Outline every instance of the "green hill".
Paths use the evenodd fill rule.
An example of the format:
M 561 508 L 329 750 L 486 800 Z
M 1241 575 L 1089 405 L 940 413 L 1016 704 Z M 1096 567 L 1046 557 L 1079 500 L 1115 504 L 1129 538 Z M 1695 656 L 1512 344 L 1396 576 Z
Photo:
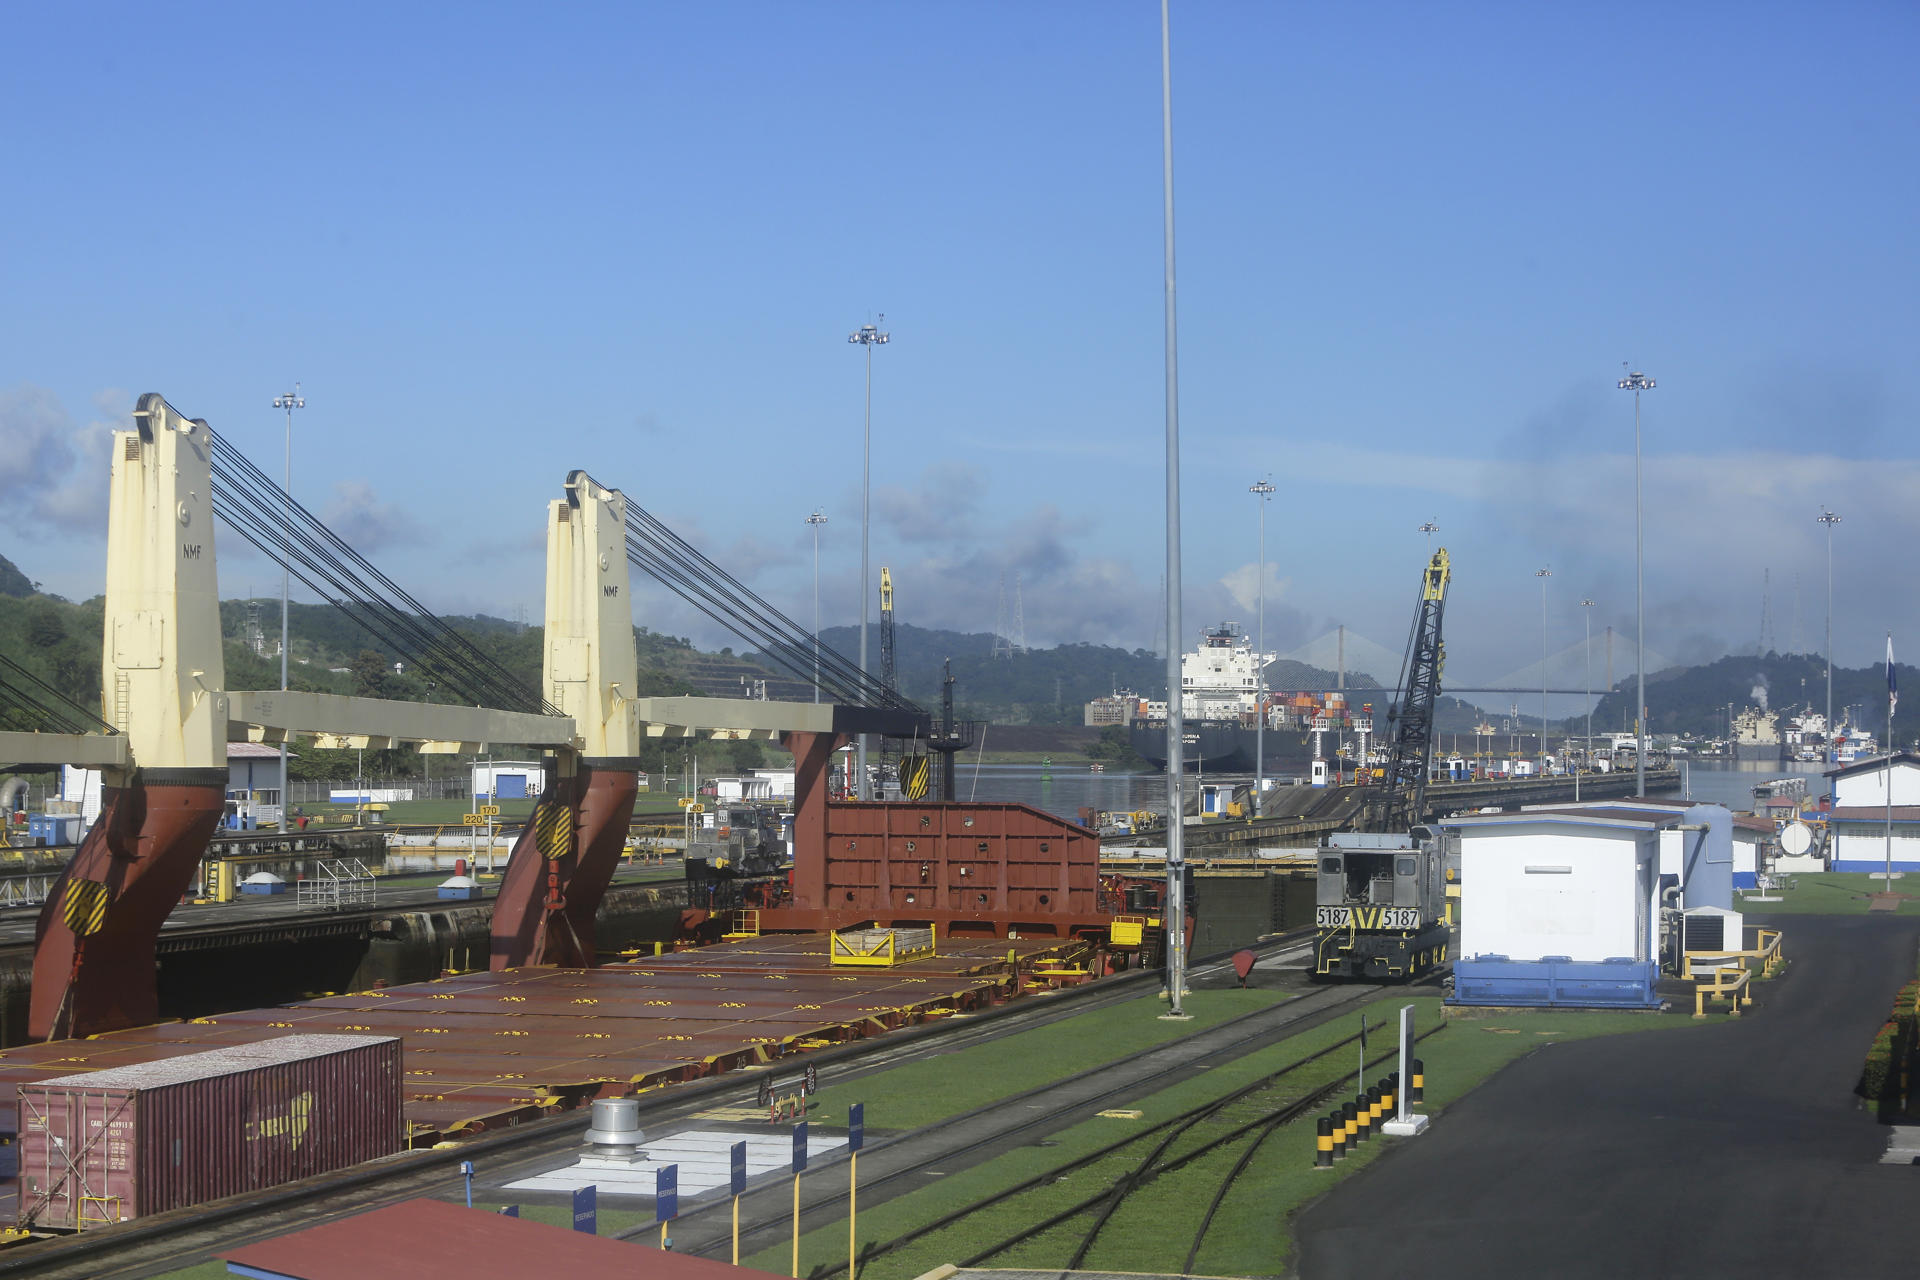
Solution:
M 23 598 L 33 594 L 34 589 L 31 581 L 6 557 L 0 555 L 0 596 Z
M 1701 666 L 1670 669 L 1647 675 L 1648 727 L 1653 734 L 1684 733 L 1708 737 L 1726 733 L 1729 705 L 1734 713 L 1763 702 L 1755 690 L 1764 690 L 1765 705 L 1776 711 L 1810 709 L 1824 712 L 1826 705 L 1826 663 L 1822 655 L 1769 653 L 1763 656 L 1729 656 Z M 1853 707 L 1853 722 L 1883 735 L 1886 709 L 1886 676 L 1882 664 L 1833 670 L 1833 704 L 1836 720 Z M 1599 700 L 1594 713 L 1595 725 L 1620 726 L 1631 724 L 1635 680 L 1630 674 Z M 1917 677 L 1915 669 L 1896 662 L 1897 679 L 1912 688 Z

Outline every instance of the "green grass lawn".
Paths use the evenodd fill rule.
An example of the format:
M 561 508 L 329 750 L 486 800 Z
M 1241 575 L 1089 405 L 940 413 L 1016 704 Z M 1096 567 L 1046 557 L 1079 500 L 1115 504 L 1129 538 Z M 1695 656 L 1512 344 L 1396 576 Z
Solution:
M 970 1202 L 1062 1166 L 1125 1135 L 1225 1094 L 1356 1030 L 1357 1013 L 1225 1066 L 1219 1066 L 1124 1106 L 1144 1111 L 1141 1121 L 1096 1119 L 1053 1134 L 1045 1142 L 939 1178 L 938 1184 L 871 1207 L 861 1214 L 861 1240 L 890 1239 Z M 1395 1139 L 1377 1139 L 1328 1172 L 1313 1169 L 1314 1113 L 1277 1131 L 1263 1146 L 1223 1203 L 1196 1262 L 1198 1274 L 1256 1276 L 1281 1274 L 1292 1251 L 1289 1217 L 1294 1210 L 1379 1156 Z M 1427 1065 L 1427 1099 L 1421 1109 L 1433 1116 L 1506 1063 L 1546 1045 L 1606 1034 L 1700 1025 L 1679 1015 L 1561 1011 L 1523 1012 L 1452 1010 L 1448 1028 L 1421 1044 L 1418 1055 Z M 1141 1188 L 1104 1231 L 1082 1267 L 1145 1272 L 1179 1272 L 1206 1204 L 1249 1140 L 1243 1138 Z M 943 1263 L 958 1261 L 1115 1183 L 1161 1135 L 1157 1134 L 871 1262 L 861 1273 L 870 1280 L 907 1280 Z M 1354 1049 L 1344 1048 L 1291 1074 L 1257 1099 L 1233 1105 L 1230 1120 L 1245 1120 L 1355 1073 Z M 1051 1269 L 1064 1267 L 1092 1218 L 1086 1214 L 981 1265 Z M 802 1240 L 801 1271 L 846 1257 L 845 1218 L 810 1225 Z M 1369 1009 L 1373 1017 L 1412 1002 L 1418 1029 L 1436 1027 L 1440 1014 L 1438 998 L 1385 995 Z M 888 1096 L 868 1081 L 853 1088 L 867 1096 L 869 1126 L 898 1127 Z M 787 1263 L 786 1245 L 747 1260 L 752 1265 L 779 1272 Z M 1135 1001 L 1126 1008 L 1133 1018 L 1150 1019 L 1155 1011 Z M 1176 1156 L 1212 1135 L 1196 1134 L 1170 1150 Z M 1369 1084 L 1392 1068 L 1383 1064 L 1366 1071 Z M 1375 1054 L 1391 1048 L 1391 1036 L 1372 1042 Z
M 1789 887 L 1774 891 L 1778 902 L 1755 902 L 1736 896 L 1736 908 L 1754 914 L 1867 914 L 1869 896 L 1884 889 L 1886 883 L 1863 873 L 1826 872 L 1794 875 L 1788 878 Z M 1906 895 L 1896 911 L 1901 915 L 1920 915 L 1920 875 L 1893 881 L 1893 893 Z
M 1092 1066 L 1117 1061 L 1232 1018 L 1270 1006 L 1282 997 L 1275 991 L 1232 989 L 1194 992 L 1183 1002 L 1191 1022 L 1159 1021 L 1165 1002 L 1150 994 L 1107 1009 L 1093 1011 L 996 1041 L 912 1063 L 844 1085 L 832 1083 L 830 1072 L 809 1108 L 811 1117 L 824 1124 L 844 1124 L 848 1105 L 864 1101 L 868 1126 L 877 1130 L 911 1129 L 938 1122 L 995 1101 L 1067 1077 Z
M 1207 1069 L 1123 1106 L 1143 1112 L 1139 1120 L 1097 1118 L 1042 1137 L 1032 1145 L 937 1179 L 933 1185 L 862 1209 L 858 1233 L 863 1242 L 893 1238 L 955 1209 L 1138 1134 L 1109 1155 L 867 1264 L 864 1280 L 909 1280 L 940 1264 L 970 1255 L 1115 1183 L 1162 1134 L 1146 1132 L 1153 1125 L 1271 1075 L 1276 1069 L 1352 1034 L 1359 1022 L 1354 1013 L 1236 1061 Z M 1179 1025 L 1157 1019 L 1165 1004 L 1150 994 L 998 1042 L 915 1063 L 843 1087 L 828 1083 L 816 1098 L 811 1117 L 822 1124 L 843 1123 L 848 1102 L 864 1101 L 871 1132 L 921 1127 L 1097 1064 L 1131 1056 L 1175 1037 L 1274 1003 L 1273 991 L 1196 991 L 1187 1003 L 1194 1022 Z M 1235 1183 L 1207 1235 L 1194 1270 L 1203 1275 L 1267 1276 L 1284 1273 L 1292 1250 L 1290 1219 L 1295 1210 L 1376 1159 L 1396 1140 L 1375 1139 L 1330 1171 L 1313 1170 L 1315 1107 L 1310 1115 L 1277 1131 Z M 1502 1066 L 1545 1046 L 1599 1035 L 1703 1025 L 1681 1015 L 1563 1011 L 1519 1012 L 1457 1008 L 1447 1012 L 1447 1027 L 1419 1045 L 1426 1072 L 1425 1112 L 1444 1125 L 1446 1108 Z M 1110 1224 L 1082 1265 L 1097 1269 L 1174 1273 L 1182 1268 L 1196 1226 L 1220 1181 L 1246 1147 L 1243 1137 L 1140 1189 Z M 1333 1082 L 1354 1079 L 1356 1050 L 1348 1045 L 1288 1075 L 1172 1147 L 1175 1156 L 1238 1124 Z M 983 1265 L 1062 1267 L 1091 1220 L 1086 1214 Z M 848 1225 L 842 1218 L 802 1223 L 801 1270 L 845 1259 Z M 1417 1031 L 1440 1025 L 1440 1000 L 1385 992 L 1367 1008 L 1374 1021 L 1411 1002 Z M 652 1223 L 652 1213 L 601 1206 L 602 1235 Z M 744 1260 L 750 1266 L 785 1275 L 789 1248 L 785 1243 Z M 170 1273 L 166 1280 L 217 1280 L 228 1275 L 223 1264 L 210 1261 Z M 522 1216 L 556 1225 L 571 1225 L 566 1206 L 521 1205 Z M 846 1164 L 834 1159 L 809 1172 L 808 1178 L 845 1179 Z M 1383 1032 L 1370 1045 L 1371 1056 L 1391 1052 L 1395 1037 Z M 450 1176 L 442 1199 L 460 1200 L 460 1180 Z M 1380 1062 L 1365 1072 L 1369 1084 L 1393 1067 Z

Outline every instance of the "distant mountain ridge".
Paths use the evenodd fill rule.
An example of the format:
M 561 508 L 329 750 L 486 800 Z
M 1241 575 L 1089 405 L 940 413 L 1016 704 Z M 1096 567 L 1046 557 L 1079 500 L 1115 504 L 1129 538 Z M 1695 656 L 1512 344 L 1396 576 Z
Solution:
M 1764 655 L 1731 655 L 1700 666 L 1672 668 L 1647 675 L 1648 728 L 1651 733 L 1690 733 L 1705 737 L 1726 733 L 1728 714 L 1763 705 L 1773 711 L 1812 709 L 1824 713 L 1826 706 L 1826 660 L 1822 655 L 1768 653 Z M 1888 687 L 1883 663 L 1864 668 L 1833 668 L 1833 710 L 1837 721 L 1852 708 L 1852 722 L 1884 737 Z M 1635 678 L 1629 674 L 1599 700 L 1593 717 L 1596 728 L 1631 727 Z M 1896 680 L 1912 689 L 1920 679 L 1920 670 L 1895 662 Z M 1911 728 L 1899 736 L 1912 737 Z

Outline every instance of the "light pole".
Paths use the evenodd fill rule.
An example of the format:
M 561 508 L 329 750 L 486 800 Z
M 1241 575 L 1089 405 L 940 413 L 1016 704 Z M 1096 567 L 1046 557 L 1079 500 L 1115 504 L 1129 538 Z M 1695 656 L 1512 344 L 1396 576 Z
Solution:
M 1259 578 L 1256 635 L 1256 705 L 1258 717 L 1256 729 L 1256 783 L 1254 795 L 1254 813 L 1256 817 L 1263 816 L 1264 784 L 1264 729 L 1267 717 L 1267 709 L 1265 701 L 1264 600 L 1265 563 L 1264 554 L 1264 520 L 1266 507 L 1276 489 L 1266 477 L 1248 488 L 1256 497 L 1259 507 Z
M 1834 526 L 1841 522 L 1841 517 L 1823 506 L 1822 513 L 1817 519 L 1824 526 L 1827 536 L 1827 595 L 1826 630 L 1827 685 L 1825 730 L 1822 755 L 1824 762 L 1833 763 L 1832 661 L 1831 617 L 1832 613 L 1832 538 Z
M 1551 567 L 1543 567 L 1534 575 L 1540 580 L 1542 608 L 1541 640 L 1542 650 L 1542 701 L 1541 762 L 1543 773 L 1547 767 L 1548 712 L 1547 643 L 1547 580 L 1551 575 Z
M 1619 388 L 1634 391 L 1634 405 L 1636 592 L 1637 635 L 1636 640 L 1636 699 L 1634 719 L 1636 738 L 1636 797 L 1645 797 L 1645 762 L 1646 754 L 1644 664 L 1644 563 L 1642 499 L 1640 405 L 1641 392 L 1656 388 L 1655 380 L 1638 371 L 1630 371 L 1617 384 Z
M 1586 673 L 1586 730 L 1581 763 L 1582 770 L 1589 766 L 1592 758 L 1592 713 L 1593 709 L 1591 647 L 1591 609 L 1597 602 L 1584 597 L 1581 601 L 1585 631 L 1584 654 Z M 1575 799 L 1579 799 L 1579 773 L 1575 772 L 1576 782 Z
M 287 420 L 285 442 L 283 494 L 290 507 L 291 446 L 294 410 L 306 407 L 300 384 L 297 380 L 293 392 L 275 396 L 271 407 L 285 410 Z M 287 691 L 289 687 L 288 649 L 289 639 L 289 572 L 283 564 L 282 587 L 282 628 L 280 660 L 281 691 Z M 279 744 L 281 831 L 287 830 L 289 789 L 287 749 L 284 736 Z M 285 510 L 286 527 L 290 537 L 292 527 L 291 510 Z
M 863 434 L 862 495 L 862 530 L 860 584 L 861 614 L 859 663 L 863 678 L 868 670 L 868 627 L 870 608 L 869 583 L 870 519 L 871 372 L 873 347 L 890 341 L 890 335 L 870 323 L 849 335 L 848 342 L 864 346 L 866 370 L 865 421 Z M 855 795 L 862 800 L 870 799 L 867 769 L 867 737 L 863 733 L 857 737 L 856 766 L 859 775 Z M 878 319 L 884 322 L 883 312 Z
M 1166 857 L 1165 938 L 1169 1009 L 1166 1018 L 1186 1018 L 1182 1003 L 1186 977 L 1183 777 L 1184 717 L 1179 638 L 1182 634 L 1181 585 L 1179 431 L 1177 375 L 1177 307 L 1169 2 L 1161 0 L 1161 28 L 1163 133 L 1163 294 L 1164 316 L 1166 583 L 1168 707 L 1167 734 L 1168 847 Z
M 819 644 L 820 614 L 819 591 L 819 545 L 820 529 L 829 519 L 817 508 L 805 521 L 813 530 L 814 552 L 814 622 L 813 633 L 814 667 L 813 671 L 814 691 L 813 702 L 819 703 Z
M 1431 550 L 1432 535 L 1440 530 L 1436 522 L 1430 521 L 1425 522 L 1419 527 L 1419 531 L 1427 536 L 1427 544 L 1430 552 Z

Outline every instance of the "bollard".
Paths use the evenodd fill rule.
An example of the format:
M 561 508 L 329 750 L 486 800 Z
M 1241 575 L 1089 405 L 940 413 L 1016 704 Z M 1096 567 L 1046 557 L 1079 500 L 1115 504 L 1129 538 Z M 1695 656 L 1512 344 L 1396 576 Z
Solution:
M 1381 1115 L 1390 1117 L 1396 1113 L 1397 1082 L 1394 1075 L 1390 1074 L 1382 1083 L 1382 1104 Z
M 1372 1090 L 1356 1103 L 1356 1132 L 1360 1143 L 1364 1144 L 1372 1137 Z
M 1359 1144 L 1358 1117 L 1356 1104 L 1348 1100 L 1342 1108 L 1346 1150 L 1350 1155 Z
M 1335 1160 L 1344 1159 L 1347 1153 L 1347 1139 L 1344 1110 L 1336 1107 L 1329 1115 L 1329 1125 L 1333 1139 L 1332 1152 Z
M 1377 1135 L 1383 1118 L 1385 1093 L 1383 1085 L 1378 1084 L 1369 1089 L 1368 1094 L 1370 1118 L 1370 1124 Z
M 1316 1124 L 1316 1148 L 1314 1168 L 1330 1168 L 1333 1163 L 1333 1143 L 1331 1122 L 1329 1118 L 1323 1117 Z
M 1411 1071 L 1412 1077 L 1409 1101 L 1416 1104 L 1424 1100 L 1424 1066 L 1422 1060 L 1415 1058 L 1411 1064 Z

